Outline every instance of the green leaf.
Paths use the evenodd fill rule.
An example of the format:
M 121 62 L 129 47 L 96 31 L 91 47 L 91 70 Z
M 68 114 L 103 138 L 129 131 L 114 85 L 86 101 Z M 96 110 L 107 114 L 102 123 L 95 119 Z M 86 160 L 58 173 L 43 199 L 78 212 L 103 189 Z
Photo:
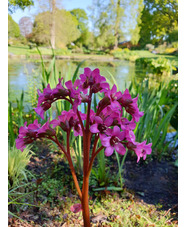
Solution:
M 152 148 L 154 148 L 155 147 L 159 139 L 161 131 L 162 131 L 163 128 L 164 130 L 165 124 L 166 126 L 168 121 L 169 123 L 172 116 L 173 112 L 174 114 L 175 109 L 177 106 L 178 105 L 177 102 L 176 103 L 165 115 L 161 120 L 159 124 L 158 128 L 156 132 L 154 132 L 154 136 L 155 135 L 153 139 L 154 143 L 153 141 Z
M 91 190 L 96 191 L 104 191 L 105 190 L 110 191 L 114 190 L 112 191 L 123 191 L 123 188 L 119 187 L 112 186 L 108 187 L 94 188 Z
M 80 62 L 77 67 L 72 78 L 72 83 L 74 83 L 77 77 L 77 76 L 79 69 L 84 62 L 86 61 L 84 60 Z

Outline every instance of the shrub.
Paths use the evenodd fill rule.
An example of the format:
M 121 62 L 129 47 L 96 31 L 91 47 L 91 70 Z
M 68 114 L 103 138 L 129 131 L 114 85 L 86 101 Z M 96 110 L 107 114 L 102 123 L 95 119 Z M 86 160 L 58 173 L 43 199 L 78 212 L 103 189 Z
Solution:
M 154 45 L 152 44 L 146 44 L 145 49 L 150 50 L 148 51 L 153 50 L 154 50 Z
M 29 148 L 30 147 L 25 148 L 23 152 L 22 152 L 15 147 L 11 147 L 8 151 L 8 180 L 9 186 L 10 188 L 15 186 L 18 185 L 20 181 L 24 179 L 27 180 L 27 176 L 26 171 L 27 173 L 26 167 L 28 164 L 32 155 L 31 154 Z
M 155 59 L 152 59 L 151 66 L 151 67 L 153 71 L 153 73 L 157 74 L 170 73 L 171 73 L 172 69 L 172 67 L 171 63 L 168 59 L 164 58 L 159 58 Z
M 118 48 L 114 50 L 109 51 L 111 52 L 109 53 L 114 56 L 116 58 L 120 59 L 124 59 L 124 58 L 129 60 L 129 55 L 132 55 L 132 53 L 128 48 L 120 49 L 122 48 Z
M 126 53 L 129 53 L 131 51 L 127 48 L 125 48 L 122 50 Z
M 170 54 L 176 51 L 178 49 L 176 48 L 172 47 L 170 48 L 166 48 L 165 51 L 166 54 Z
M 178 48 L 178 42 L 173 42 L 172 45 L 173 48 Z

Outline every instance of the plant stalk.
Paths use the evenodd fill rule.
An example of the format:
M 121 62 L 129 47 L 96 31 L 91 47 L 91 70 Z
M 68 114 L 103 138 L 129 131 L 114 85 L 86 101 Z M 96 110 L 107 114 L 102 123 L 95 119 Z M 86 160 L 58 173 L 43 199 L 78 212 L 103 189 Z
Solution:
M 82 198 L 82 209 L 84 224 L 85 227 L 90 227 L 90 220 L 89 205 L 88 193 L 89 191 L 89 177 L 88 173 L 85 177 L 84 175 L 83 182 Z

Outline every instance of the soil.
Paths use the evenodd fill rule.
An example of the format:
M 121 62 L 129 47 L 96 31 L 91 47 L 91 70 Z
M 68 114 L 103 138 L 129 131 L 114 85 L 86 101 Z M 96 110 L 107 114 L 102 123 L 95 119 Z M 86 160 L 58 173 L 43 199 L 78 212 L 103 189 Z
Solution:
M 132 159 L 128 155 L 124 165 L 124 187 L 129 190 L 131 190 L 136 197 L 142 200 L 146 203 L 155 205 L 160 204 L 160 209 L 166 210 L 170 209 L 172 213 L 173 212 L 177 214 L 178 210 L 178 169 L 173 162 L 165 160 L 160 162 L 156 160 L 154 160 L 148 163 L 144 162 L 143 160 L 136 164 L 136 159 Z M 28 167 L 28 169 L 38 176 L 38 181 L 42 180 L 43 173 L 51 175 L 53 171 L 55 164 L 55 157 L 59 156 L 59 153 L 57 151 L 51 153 L 47 145 L 42 144 L 38 146 L 37 155 L 33 156 Z M 70 175 L 70 171 L 68 166 L 63 160 L 59 161 L 58 159 L 58 164 L 64 166 L 58 177 L 63 177 L 64 173 Z M 113 158 L 112 160 L 113 164 L 111 168 L 115 168 L 117 171 L 116 159 L 113 163 Z M 8 226 L 13 226 L 12 224 Z
M 132 189 L 135 193 L 147 203 L 152 204 L 162 204 L 162 209 L 166 209 L 173 208 L 177 209 L 178 199 L 178 169 L 173 162 L 167 161 L 163 161 L 159 162 L 154 160 L 147 164 L 140 163 L 142 164 L 137 164 L 136 162 L 128 161 L 125 162 L 124 173 L 125 185 L 128 189 Z

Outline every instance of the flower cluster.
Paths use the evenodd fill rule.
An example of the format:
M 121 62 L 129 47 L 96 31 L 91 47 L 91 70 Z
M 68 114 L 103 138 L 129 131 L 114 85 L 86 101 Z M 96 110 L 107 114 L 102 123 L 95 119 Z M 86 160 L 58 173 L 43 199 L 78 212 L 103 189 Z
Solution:
M 113 154 L 114 150 L 123 156 L 126 152 L 126 148 L 135 152 L 137 156 L 137 163 L 141 158 L 145 159 L 147 154 L 151 153 L 151 144 L 146 144 L 146 140 L 141 143 L 135 141 L 135 136 L 133 131 L 136 126 L 136 122 L 143 116 L 143 112 L 140 112 L 137 105 L 138 97 L 132 99 L 132 98 L 127 88 L 123 93 L 117 90 L 116 84 L 111 89 L 104 76 L 100 75 L 99 69 L 94 69 L 93 71 L 89 68 L 85 68 L 84 73 L 80 75 L 80 79 L 77 79 L 73 84 L 71 80 L 65 83 L 66 89 L 62 84 L 62 79 L 60 79 L 55 89 L 51 89 L 49 83 L 42 93 L 38 90 L 38 101 L 37 108 L 35 108 L 36 113 L 44 120 L 44 114 L 51 106 L 51 104 L 57 100 L 61 99 L 69 101 L 72 106 L 71 111 L 63 111 L 57 120 L 48 121 L 41 128 L 36 119 L 33 124 L 32 124 L 27 127 L 26 123 L 19 129 L 19 136 L 16 142 L 17 149 L 23 149 L 28 144 L 41 137 L 46 137 L 50 138 L 56 134 L 54 128 L 58 126 L 66 132 L 70 132 L 72 128 L 75 136 L 81 135 L 82 137 L 85 130 L 85 119 L 86 121 L 86 131 L 88 121 L 88 130 L 93 135 L 99 136 L 102 145 L 105 149 L 105 155 L 109 156 Z M 88 110 L 89 112 L 83 114 L 78 110 L 78 106 L 82 103 L 87 103 L 90 107 L 91 105 L 92 94 L 99 92 L 104 93 L 104 98 L 99 101 L 96 113 L 91 109 Z M 123 109 L 131 116 L 131 121 L 123 117 Z
M 41 124 L 38 124 L 38 120 L 36 119 L 33 124 L 31 124 L 27 126 L 27 122 L 24 123 L 24 126 L 21 126 L 19 130 L 19 134 L 17 139 L 16 140 L 16 147 L 22 151 L 26 146 L 26 145 L 30 144 L 35 140 L 39 138 L 43 138 L 55 136 L 56 134 L 55 130 L 54 129 L 50 127 L 50 124 L 48 120 L 41 128 Z

